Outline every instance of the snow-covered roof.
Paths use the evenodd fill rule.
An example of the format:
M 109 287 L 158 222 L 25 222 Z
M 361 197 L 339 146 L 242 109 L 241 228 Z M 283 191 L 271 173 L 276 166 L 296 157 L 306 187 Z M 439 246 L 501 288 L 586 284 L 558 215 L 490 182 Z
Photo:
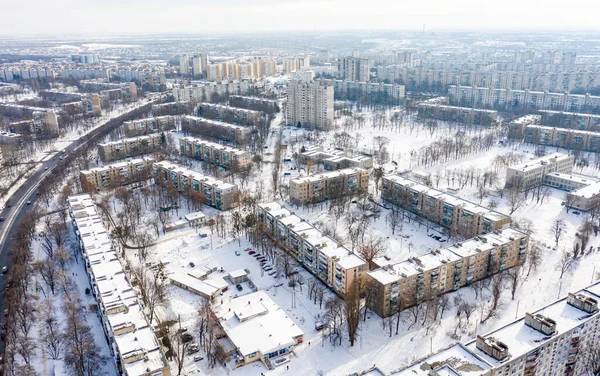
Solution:
M 197 212 L 189 213 L 185 215 L 185 219 L 189 222 L 196 220 L 205 218 L 205 214 L 200 211 Z
M 325 173 L 307 176 L 297 178 L 290 181 L 290 183 L 299 184 L 310 182 L 322 181 L 323 180 L 331 179 L 347 175 L 350 175 L 366 171 L 366 170 L 361 168 L 355 167 L 357 168 L 351 168 L 343 169 Z
M 154 163 L 154 167 L 159 167 L 184 176 L 192 178 L 191 179 L 206 185 L 210 185 L 214 187 L 218 188 L 222 190 L 227 190 L 232 189 L 238 187 L 234 184 L 228 183 L 210 176 L 204 175 L 197 172 L 180 166 L 171 162 L 167 161 L 162 161 Z
M 185 136 L 180 139 L 180 145 L 185 145 L 186 141 L 192 144 L 200 145 L 224 152 L 231 153 L 236 155 L 240 155 L 249 154 L 249 152 L 235 148 L 213 142 L 204 140 L 199 138 L 189 136 Z
M 594 183 L 589 185 L 575 190 L 570 192 L 569 194 L 577 197 L 586 198 L 591 198 L 596 195 L 600 194 L 600 182 L 596 182 Z
M 217 287 L 202 280 L 196 278 L 186 274 L 179 273 L 168 275 L 172 283 L 175 282 L 175 284 L 180 285 L 186 286 L 198 292 L 206 297 L 211 297 L 216 295 L 220 291 Z
M 473 375 L 479 375 L 492 369 L 491 365 L 472 353 L 460 344 L 455 344 L 403 370 L 391 374 L 394 376 L 427 376 L 431 375 L 430 371 L 432 368 L 437 371 L 436 375 L 466 376 Z
M 549 155 L 534 159 L 509 167 L 510 169 L 517 170 L 524 172 L 530 171 L 536 169 L 542 165 L 549 163 L 553 163 L 560 162 L 574 157 L 569 155 L 560 153 L 554 153 Z
M 600 181 L 598 178 L 572 173 L 567 174 L 558 172 L 553 172 L 546 175 L 546 177 L 555 177 L 562 180 L 580 184 L 585 185 L 595 183 Z
M 295 344 L 295 338 L 303 335 L 303 332 L 294 322 L 263 290 L 226 301 L 220 306 L 215 309 L 215 313 L 229 338 L 242 355 L 248 355 L 258 351 L 263 354 Z
M 248 275 L 248 273 L 243 269 L 240 269 L 232 271 L 229 272 L 229 276 L 232 278 L 238 278 L 243 277 Z
M 133 143 L 143 141 L 149 141 L 152 139 L 158 138 L 161 136 L 157 133 L 153 134 L 145 135 L 134 137 L 121 139 L 119 140 L 106 142 L 104 143 L 100 143 L 97 145 L 103 147 L 107 146 L 114 145 L 119 145 L 129 143 Z

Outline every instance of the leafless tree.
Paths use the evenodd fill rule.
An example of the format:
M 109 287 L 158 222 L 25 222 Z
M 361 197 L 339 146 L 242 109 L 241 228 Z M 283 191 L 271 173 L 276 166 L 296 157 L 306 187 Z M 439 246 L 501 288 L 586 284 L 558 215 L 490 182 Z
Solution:
M 359 285 L 356 279 L 351 285 L 345 296 L 344 303 L 344 310 L 346 322 L 346 326 L 348 333 L 351 348 L 354 345 L 360 324 L 361 302 L 359 291 Z
M 370 236 L 364 244 L 359 248 L 359 253 L 362 257 L 368 264 L 370 269 L 374 268 L 374 263 L 373 261 L 375 258 L 382 257 L 386 254 L 387 246 L 385 239 L 381 237 Z
M 137 245 L 138 256 L 140 260 L 143 264 L 147 259 L 148 253 L 152 248 L 154 241 L 153 237 L 146 231 L 142 231 L 144 232 L 138 233 L 134 240 Z
M 396 230 L 401 230 L 402 228 L 402 215 L 399 207 L 395 205 L 393 205 L 391 209 L 388 212 L 386 216 L 386 221 L 391 230 L 393 235 L 395 235 Z
M 521 265 L 517 265 L 509 270 L 507 273 L 508 282 L 510 287 L 511 293 L 511 299 L 514 300 L 517 289 L 522 284 L 523 280 L 523 269 Z
M 40 329 L 40 333 L 46 347 L 46 350 L 51 359 L 56 360 L 61 359 L 63 350 L 63 342 L 64 338 L 62 334 L 62 329 L 53 307 L 52 301 L 48 300 L 45 305 L 44 316 Z
M 575 204 L 576 198 L 576 196 L 568 193 L 565 196 L 564 200 L 564 204 L 566 209 L 567 214 L 572 209 L 574 204 Z
M 560 277 L 558 278 L 562 278 L 565 272 L 566 272 L 572 268 L 574 261 L 572 254 L 565 249 L 562 250 L 561 256 L 556 266 L 556 270 L 560 270 Z
M 552 232 L 554 236 L 555 244 L 556 247 L 558 247 L 560 239 L 566 228 L 566 225 L 563 219 L 558 219 L 553 222 L 552 228 Z
M 582 365 L 585 372 L 584 374 L 588 376 L 600 376 L 600 343 L 592 341 L 588 341 L 584 347 L 578 351 L 578 358 Z
M 499 311 L 503 305 L 502 297 L 503 285 L 504 279 L 502 274 L 499 273 L 494 275 L 490 279 L 490 290 L 491 294 L 489 302 L 483 302 L 481 309 L 483 310 L 482 318 L 481 322 L 483 323 L 493 317 L 497 316 Z
M 337 297 L 332 297 L 325 302 L 325 310 L 326 308 L 325 316 L 329 324 L 329 336 L 330 342 L 334 345 L 338 344 L 341 345 L 343 336 L 344 316 L 344 305 Z
M 529 247 L 527 257 L 528 269 L 527 274 L 527 278 L 529 276 L 532 270 L 536 270 L 542 260 L 542 248 L 538 242 L 532 241 Z

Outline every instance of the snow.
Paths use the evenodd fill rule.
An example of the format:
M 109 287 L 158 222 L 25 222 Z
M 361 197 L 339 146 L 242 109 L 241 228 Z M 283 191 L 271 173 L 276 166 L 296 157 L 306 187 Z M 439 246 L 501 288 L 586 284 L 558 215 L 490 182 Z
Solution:
M 491 370 L 491 366 L 474 355 L 460 344 L 455 344 L 429 357 L 424 361 L 418 363 L 400 372 L 394 374 L 394 376 L 430 376 L 429 366 L 446 365 L 436 373 L 440 375 L 460 375 L 467 376 L 471 374 L 475 375 L 479 375 L 487 371 Z M 455 370 L 460 370 L 461 374 L 456 373 Z

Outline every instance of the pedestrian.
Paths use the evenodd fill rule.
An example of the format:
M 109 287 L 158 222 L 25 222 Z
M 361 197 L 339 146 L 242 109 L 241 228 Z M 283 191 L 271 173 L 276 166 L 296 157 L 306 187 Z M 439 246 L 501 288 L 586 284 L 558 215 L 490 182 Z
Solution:
M 308 343 L 309 347 L 310 345 L 310 340 Z
M 289 370 L 289 365 L 285 366 L 287 367 L 287 370 Z

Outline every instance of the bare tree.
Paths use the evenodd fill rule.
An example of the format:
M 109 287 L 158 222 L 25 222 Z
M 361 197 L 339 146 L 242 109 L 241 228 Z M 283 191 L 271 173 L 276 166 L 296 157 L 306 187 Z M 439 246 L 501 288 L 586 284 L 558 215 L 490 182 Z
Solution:
M 566 225 L 563 219 L 558 219 L 553 222 L 552 228 L 552 232 L 554 236 L 555 244 L 556 247 L 558 247 L 560 239 L 566 228 Z
M 370 236 L 364 244 L 359 248 L 359 253 L 362 257 L 368 264 L 371 270 L 374 266 L 373 260 L 376 258 L 381 257 L 385 255 L 387 249 L 387 245 L 385 239 L 381 237 Z
M 52 302 L 49 300 L 45 305 L 44 314 L 44 318 L 41 324 L 40 333 L 46 347 L 46 350 L 51 359 L 58 360 L 62 358 L 63 342 L 64 338 L 62 334 L 61 326 L 56 315 Z
M 491 296 L 489 302 L 483 302 L 481 307 L 482 311 L 482 318 L 481 322 L 483 323 L 493 317 L 496 317 L 503 304 L 502 298 L 503 284 L 504 280 L 502 274 L 495 274 L 489 279 L 491 280 L 490 287 Z
M 527 274 L 527 278 L 529 276 L 532 270 L 536 270 L 538 265 L 542 262 L 542 248 L 536 241 L 532 241 L 529 248 L 527 256 L 528 269 Z
M 386 221 L 391 230 L 393 235 L 395 235 L 396 230 L 401 230 L 402 224 L 402 216 L 400 210 L 397 205 L 393 205 L 391 209 L 387 214 L 386 217 Z
M 562 278 L 565 272 L 566 272 L 572 268 L 574 261 L 572 254 L 565 249 L 562 250 L 561 256 L 556 266 L 556 270 L 560 270 L 560 277 L 558 278 Z
M 579 360 L 582 364 L 585 376 L 600 376 L 600 343 L 589 341 L 584 345 L 586 346 L 579 350 L 578 355 Z
M 346 326 L 348 333 L 351 348 L 354 345 L 359 327 L 360 323 L 361 301 L 359 291 L 359 285 L 357 280 L 355 279 L 351 285 L 345 296 L 345 303 L 344 308 L 346 322 Z
M 517 289 L 522 284 L 523 280 L 523 269 L 520 264 L 508 270 L 507 274 L 508 280 L 511 292 L 511 299 L 514 300 Z

